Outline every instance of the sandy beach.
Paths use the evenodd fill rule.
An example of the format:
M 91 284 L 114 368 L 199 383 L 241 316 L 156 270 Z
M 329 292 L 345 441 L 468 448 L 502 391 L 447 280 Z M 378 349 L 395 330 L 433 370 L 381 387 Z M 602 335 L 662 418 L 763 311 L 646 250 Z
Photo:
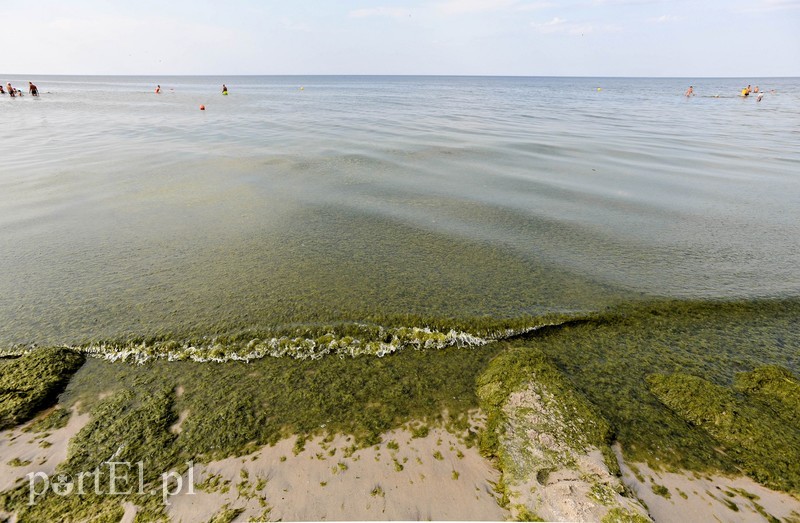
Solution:
M 200 487 L 194 495 L 180 494 L 171 499 L 168 513 L 174 522 L 207 521 L 224 506 L 242 511 L 238 521 L 246 521 L 250 518 L 291 521 L 354 520 L 504 520 L 509 513 L 497 504 L 493 486 L 500 474 L 476 450 L 464 447 L 456 437 L 440 429 L 434 429 L 425 438 L 413 438 L 411 432 L 404 430 L 393 431 L 385 435 L 383 444 L 349 453 L 350 439 L 339 435 L 329 442 L 319 439 L 307 441 L 304 452 L 294 455 L 292 440 L 283 440 L 273 447 L 264 447 L 251 455 L 208 463 L 195 468 L 195 480 Z
M 627 463 L 620 459 L 624 482 L 647 507 L 651 517 L 657 522 L 678 523 L 690 520 L 701 521 L 749 522 L 764 521 L 800 521 L 800 501 L 788 494 L 768 489 L 749 478 L 741 476 L 729 477 L 718 475 L 697 474 L 687 471 L 681 473 L 660 471 L 655 471 L 643 463 Z M 620 448 L 616 447 L 617 456 L 621 458 Z
M 78 433 L 90 418 L 89 414 L 79 414 L 76 408 L 72 408 L 72 414 L 66 426 L 49 432 L 41 433 L 30 432 L 26 431 L 33 422 L 27 423 L 14 429 L 0 432 L 0 492 L 7 490 L 30 473 L 41 472 L 51 475 L 56 471 L 56 467 L 67 458 L 69 440 Z M 39 416 L 45 417 L 50 411 L 46 411 Z
M 800 516 L 800 501 L 784 493 L 772 491 L 747 478 L 654 471 L 642 463 L 625 464 L 620 447 L 614 448 L 623 474 L 621 479 L 610 476 L 599 453 L 582 456 L 577 466 L 550 471 L 548 482 L 512 486 L 512 505 L 503 502 L 497 485 L 502 476 L 494 463 L 482 457 L 476 447 L 467 447 L 461 438 L 441 428 L 433 428 L 422 438 L 407 427 L 385 433 L 380 444 L 356 450 L 352 437 L 341 435 L 307 440 L 299 452 L 294 438 L 283 439 L 273 446 L 264 446 L 249 455 L 196 464 L 182 476 L 183 491 L 168 498 L 165 512 L 173 522 L 223 521 L 430 520 L 503 521 L 519 517 L 521 503 L 530 509 L 546 507 L 551 521 L 607 521 L 606 512 L 590 488 L 597 480 L 611 485 L 623 482 L 636 497 L 620 497 L 627 508 L 657 522 L 702 521 L 796 521 Z M 57 465 L 66 459 L 69 440 L 89 421 L 89 415 L 74 411 L 65 427 L 40 434 L 28 431 L 36 420 L 0 433 L 0 491 L 9 489 L 34 472 L 55 473 Z M 129 501 L 121 501 L 123 523 L 133 522 L 138 508 Z M 563 444 L 529 432 L 530 443 L 541 450 L 543 440 L 555 450 Z M 0 513 L 10 523 L 19 523 L 13 514 Z M 520 441 L 517 435 L 507 441 L 519 446 Z M 514 408 L 521 408 L 516 394 Z M 172 429 L 180 432 L 179 421 Z M 181 421 L 192 414 L 184 412 Z

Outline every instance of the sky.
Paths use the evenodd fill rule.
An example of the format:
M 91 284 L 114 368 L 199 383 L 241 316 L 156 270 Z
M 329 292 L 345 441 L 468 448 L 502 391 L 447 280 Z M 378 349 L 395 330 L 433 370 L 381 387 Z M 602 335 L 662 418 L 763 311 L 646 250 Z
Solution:
M 800 76 L 800 0 L 327 0 L 136 0 L 38 0 L 34 2 L 5 2 L 0 12 L 0 73 L 17 74 L 242 75 L 252 74 L 275 75 L 309 74 L 580 76 L 742 77 Z

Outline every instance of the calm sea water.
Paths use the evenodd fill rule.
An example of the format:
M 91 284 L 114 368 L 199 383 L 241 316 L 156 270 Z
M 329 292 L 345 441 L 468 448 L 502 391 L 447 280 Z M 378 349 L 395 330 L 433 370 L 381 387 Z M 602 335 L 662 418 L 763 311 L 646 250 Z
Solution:
M 800 79 L 639 79 L 394 77 L 6 77 L 0 78 L 26 90 L 28 79 L 39 85 L 40 98 L 0 96 L 3 131 L 0 151 L 0 344 L 74 343 L 131 336 L 206 335 L 277 326 L 359 321 L 372 317 L 411 315 L 426 318 L 511 318 L 557 312 L 593 311 L 612 305 L 651 298 L 748 300 L 800 296 Z M 736 96 L 746 83 L 768 91 L 761 102 Z M 687 100 L 681 93 L 692 83 L 698 96 Z M 221 83 L 227 83 L 231 95 L 220 96 Z

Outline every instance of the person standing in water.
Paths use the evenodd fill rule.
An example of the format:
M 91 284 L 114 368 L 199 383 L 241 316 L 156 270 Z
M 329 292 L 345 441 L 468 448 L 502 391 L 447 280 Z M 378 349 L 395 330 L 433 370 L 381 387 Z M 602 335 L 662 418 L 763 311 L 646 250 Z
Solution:
M 228 90 L 225 84 L 223 84 L 222 87 L 222 93 L 223 95 L 227 95 L 228 94 Z
M 685 96 L 688 97 L 694 96 L 693 87 L 694 86 L 689 86 L 685 93 Z
M 8 92 L 11 97 L 15 97 L 15 91 L 10 82 L 7 82 L 6 87 L 6 88 Z
M 155 93 L 158 94 L 160 94 L 161 90 L 160 84 L 159 86 L 158 84 L 155 90 Z
M 29 95 L 34 96 L 38 97 L 39 95 L 37 86 L 29 82 Z

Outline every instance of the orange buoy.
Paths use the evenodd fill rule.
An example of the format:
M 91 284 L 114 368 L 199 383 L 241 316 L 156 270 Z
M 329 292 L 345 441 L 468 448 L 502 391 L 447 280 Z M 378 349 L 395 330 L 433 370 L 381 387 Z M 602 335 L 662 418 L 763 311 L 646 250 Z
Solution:
M 200 105 L 200 110 L 205 110 L 205 106 L 204 105 Z

